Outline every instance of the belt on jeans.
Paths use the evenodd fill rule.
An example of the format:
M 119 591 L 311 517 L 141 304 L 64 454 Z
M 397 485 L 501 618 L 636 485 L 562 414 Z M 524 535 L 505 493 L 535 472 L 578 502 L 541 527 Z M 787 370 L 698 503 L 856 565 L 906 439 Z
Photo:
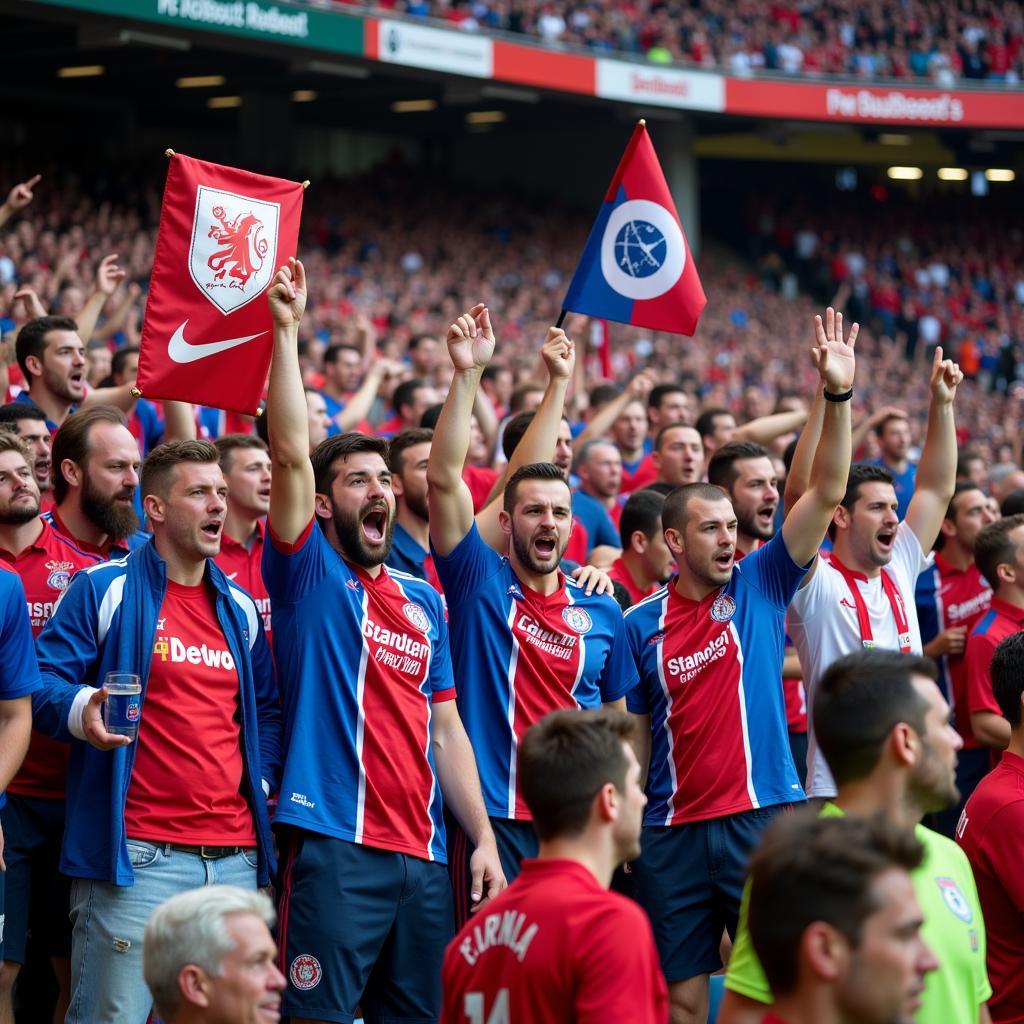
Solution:
M 255 848 L 249 847 L 233 846 L 188 845 L 171 843 L 166 845 L 172 850 L 196 855 L 205 860 L 215 860 L 250 852 L 255 852 Z

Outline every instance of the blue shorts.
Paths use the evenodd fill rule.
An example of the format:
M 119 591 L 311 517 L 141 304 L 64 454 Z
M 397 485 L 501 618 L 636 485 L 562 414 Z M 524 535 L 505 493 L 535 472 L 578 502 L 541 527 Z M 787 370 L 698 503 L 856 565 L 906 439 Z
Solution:
M 6 889 L 6 897 L 0 896 L 0 914 L 5 919 L 1 934 L 0 958 L 24 965 L 27 937 L 30 930 L 39 949 L 48 956 L 69 959 L 71 954 L 70 893 L 71 881 L 59 872 L 60 853 L 65 821 L 65 801 L 24 796 L 8 793 L 5 806 L 0 811 L 0 825 L 3 829 L 6 876 L 0 876 L 0 888 Z
M 718 970 L 722 965 L 719 950 L 724 929 L 734 936 L 749 859 L 763 832 L 776 815 L 791 805 L 777 805 L 720 818 L 674 826 L 645 826 L 642 832 L 642 853 L 633 866 L 637 899 L 651 920 L 663 972 L 670 983 Z
M 451 891 L 446 865 L 395 852 L 370 847 L 315 833 L 289 829 L 280 833 L 282 855 L 279 894 L 278 946 L 282 970 L 289 982 L 282 1001 L 282 1016 L 351 1024 L 358 1004 L 368 1024 L 403 1022 L 407 1024 L 436 1024 L 441 1008 L 441 968 L 445 947 L 455 935 Z
M 446 811 L 445 820 L 449 869 L 454 897 L 456 928 L 461 928 L 470 915 L 472 874 L 470 860 L 475 848 L 453 815 Z M 518 876 L 522 860 L 537 857 L 539 841 L 531 821 L 490 818 L 503 871 L 509 885 Z

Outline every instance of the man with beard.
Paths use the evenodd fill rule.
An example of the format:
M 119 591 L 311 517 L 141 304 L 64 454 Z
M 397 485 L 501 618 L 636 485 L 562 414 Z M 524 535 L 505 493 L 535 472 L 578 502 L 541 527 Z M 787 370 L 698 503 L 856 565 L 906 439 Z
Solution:
M 829 560 L 821 559 L 790 605 L 786 626 L 800 657 L 809 701 L 813 703 L 815 682 L 829 664 L 850 651 L 876 646 L 920 655 L 923 651 L 914 598 L 915 582 L 926 564 L 925 553 L 932 548 L 954 492 L 957 447 L 953 404 L 962 373 L 955 361 L 945 360 L 939 347 L 930 370 L 931 401 L 926 439 L 917 474 L 917 484 L 904 521 L 899 520 L 897 495 L 887 468 L 859 463 L 851 468 L 844 494 L 828 528 L 834 547 Z M 786 486 L 786 504 L 803 492 L 811 453 L 817 451 L 825 399 L 819 394 L 796 448 Z M 808 793 L 815 798 L 835 795 L 826 764 L 815 746 L 813 718 L 809 724 Z M 841 315 L 829 308 L 824 321 L 816 317 L 816 329 L 821 337 L 842 334 Z
M 895 824 L 912 829 L 925 850 L 923 863 L 911 873 L 924 921 L 920 934 L 942 967 L 928 976 L 917 1012 L 897 1018 L 901 1024 L 990 1024 L 986 1002 L 993 994 L 986 975 L 986 934 L 975 883 L 967 858 L 953 841 L 919 824 L 924 815 L 946 809 L 958 800 L 954 771 L 961 740 L 950 724 L 950 709 L 936 683 L 936 667 L 930 659 L 883 650 L 865 650 L 840 658 L 821 676 L 812 709 L 819 743 L 839 788 L 836 798 L 822 807 L 821 816 L 883 817 Z M 759 1024 L 773 996 L 742 920 L 726 975 L 727 994 L 719 1015 L 719 1024 Z M 873 982 L 867 979 L 861 997 L 870 997 Z
M 627 715 L 609 710 L 572 712 L 564 710 L 551 713 L 523 736 L 517 771 L 540 841 L 538 857 L 524 862 L 521 874 L 495 902 L 465 926 L 446 950 L 443 975 L 445 1024 L 463 1024 L 464 1020 L 528 1021 L 534 1024 L 619 1020 L 639 1024 L 664 1024 L 667 1018 L 667 997 L 649 924 L 633 901 L 608 890 L 615 868 L 637 855 L 644 803 L 639 764 L 629 742 L 633 726 Z
M 637 680 L 625 640 L 621 612 L 612 597 L 587 593 L 558 569 L 572 530 L 571 496 L 564 469 L 550 462 L 526 464 L 512 472 L 505 486 L 499 523 L 506 540 L 504 558 L 485 542 L 474 522 L 471 496 L 460 475 L 469 442 L 469 424 L 480 378 L 494 351 L 495 341 L 486 306 L 478 303 L 450 326 L 446 342 L 456 372 L 435 430 L 428 464 L 430 536 L 435 563 L 448 602 L 456 678 L 460 680 L 459 706 L 478 760 L 485 802 L 506 877 L 518 876 L 520 862 L 537 854 L 537 838 L 516 775 L 516 756 L 523 733 L 551 710 L 617 704 Z M 554 433 L 574 363 L 574 346 L 560 329 L 551 328 L 543 350 L 552 381 L 534 421 Z
M 771 1012 L 755 1019 L 761 1024 L 910 1024 L 929 975 L 939 968 L 938 961 L 922 937 L 922 915 L 910 872 L 920 868 L 925 850 L 910 830 L 882 819 L 815 818 L 804 813 L 774 825 L 751 861 L 750 933 L 771 984 L 775 1002 Z
M 75 320 L 61 316 L 43 316 L 30 321 L 20 329 L 16 342 L 16 357 L 27 386 L 13 401 L 39 407 L 46 415 L 47 426 L 52 434 L 77 407 L 95 404 L 111 404 L 128 409 L 134 402 L 130 384 L 86 391 L 86 366 L 85 347 L 77 332 Z
M 220 465 L 228 488 L 227 509 L 220 553 L 215 560 L 228 579 L 236 582 L 252 596 L 261 614 L 268 642 L 272 640 L 270 600 L 262 577 L 262 559 L 271 489 L 271 462 L 266 444 L 255 436 L 243 434 L 230 434 L 219 437 L 215 443 L 220 459 Z
M 350 1021 L 359 1003 L 367 1020 L 436 1020 L 440 1009 L 440 969 L 443 950 L 453 933 L 451 888 L 447 872 L 441 796 L 476 844 L 472 899 L 479 905 L 505 885 L 483 804 L 473 754 L 456 707 L 444 612 L 439 594 L 423 581 L 383 567 L 391 545 L 395 508 L 385 440 L 353 432 L 328 438 L 310 458 L 296 338 L 307 295 L 303 265 L 294 259 L 277 273 L 268 295 L 275 326 L 268 399 L 268 420 L 274 480 L 269 511 L 270 542 L 264 548 L 264 575 L 273 604 L 276 659 L 288 740 L 276 825 L 279 830 L 284 863 L 279 885 L 282 967 L 289 980 L 281 1011 L 295 1021 Z
M 0 434 L 0 463 L 8 472 L 0 489 L 0 556 L 13 566 L 25 588 L 33 636 L 39 635 L 75 572 L 121 555 L 149 537 L 139 532 L 131 498 L 138 483 L 139 455 L 121 412 L 110 407 L 98 406 L 69 415 L 53 441 L 58 470 L 54 480 L 55 507 L 41 517 L 39 492 L 33 479 L 24 477 L 26 452 L 13 435 Z M 70 966 L 71 931 L 67 915 L 71 882 L 57 870 L 64 827 L 69 746 L 34 730 L 24 763 L 9 787 L 10 798 L 1 815 L 7 839 L 8 896 L 3 963 L 0 967 L 0 1023 L 13 1021 L 12 991 L 26 954 L 26 938 L 30 927 L 41 949 L 50 957 L 59 988 L 57 1011 L 62 1018 L 67 1006 Z
M 277 786 L 281 748 L 281 714 L 271 660 L 258 611 L 251 597 L 225 577 L 213 562 L 220 549 L 228 493 L 213 444 L 194 440 L 158 445 L 143 464 L 141 490 L 153 538 L 124 558 L 87 568 L 75 575 L 36 643 L 44 687 L 33 703 L 37 729 L 72 744 L 68 778 L 67 818 L 59 869 L 71 879 L 72 977 L 67 1022 L 144 1021 L 153 1003 L 142 977 L 144 924 L 152 911 L 173 893 L 218 881 L 251 889 L 269 885 L 274 862 L 265 796 Z M 142 690 L 123 712 L 127 723 L 141 722 L 136 738 L 107 730 L 102 712 L 110 673 L 135 675 Z
M 661 514 L 665 537 L 678 569 L 671 583 L 625 613 L 626 631 L 642 682 L 627 697 L 630 710 L 639 716 L 640 765 L 649 766 L 643 852 L 634 866 L 638 899 L 651 918 L 669 988 L 673 1024 L 702 1022 L 707 1016 L 709 975 L 720 966 L 719 949 L 723 928 L 734 933 L 747 859 L 766 826 L 780 810 L 804 797 L 790 753 L 781 679 L 785 610 L 813 560 L 845 483 L 850 457 L 850 405 L 855 365 L 854 350 L 839 337 L 821 338 L 811 351 L 828 407 L 809 485 L 784 521 L 781 531 L 761 548 L 735 561 L 737 518 L 730 500 L 720 487 L 695 482 L 676 489 L 667 497 Z
M 51 454 L 52 436 L 46 422 L 46 415 L 41 409 L 25 403 L 10 403 L 0 407 L 0 429 L 11 429 L 27 444 L 30 456 L 30 464 L 40 493 L 41 501 L 44 510 L 52 506 L 52 459 Z

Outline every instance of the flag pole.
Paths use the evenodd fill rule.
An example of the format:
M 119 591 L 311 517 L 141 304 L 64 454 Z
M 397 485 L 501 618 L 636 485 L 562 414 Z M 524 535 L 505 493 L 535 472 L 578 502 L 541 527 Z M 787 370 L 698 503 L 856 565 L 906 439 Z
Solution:
M 567 310 L 564 308 L 562 308 L 559 315 L 555 325 L 556 328 L 561 328 L 564 322 L 567 315 Z

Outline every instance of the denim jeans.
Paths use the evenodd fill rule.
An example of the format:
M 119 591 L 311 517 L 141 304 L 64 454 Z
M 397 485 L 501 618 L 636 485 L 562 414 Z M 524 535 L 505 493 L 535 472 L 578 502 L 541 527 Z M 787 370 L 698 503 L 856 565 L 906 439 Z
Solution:
M 74 879 L 71 892 L 72 948 L 71 1000 L 65 1024 L 145 1024 L 152 1002 L 143 974 L 143 930 L 152 911 L 171 896 L 190 889 L 213 884 L 227 884 L 256 889 L 257 851 L 253 850 L 215 860 L 130 838 L 127 843 L 136 879 L 128 888 L 88 879 Z

